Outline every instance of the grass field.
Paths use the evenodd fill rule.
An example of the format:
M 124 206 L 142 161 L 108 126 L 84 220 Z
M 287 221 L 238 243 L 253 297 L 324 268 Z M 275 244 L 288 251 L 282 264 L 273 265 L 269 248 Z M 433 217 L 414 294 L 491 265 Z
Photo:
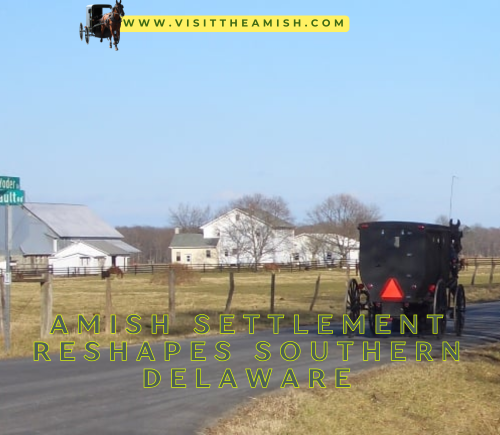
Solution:
M 444 435 L 467 434 L 500 435 L 500 344 L 461 353 L 460 362 L 419 362 L 388 366 L 349 376 L 350 389 L 335 389 L 333 383 L 326 383 L 326 389 L 290 389 L 283 392 L 261 396 L 248 405 L 238 408 L 229 416 L 219 421 L 217 425 L 206 430 L 203 435 L 293 435 L 312 434 L 319 435 L 363 433 L 398 434 L 434 434 Z
M 124 279 L 112 279 L 113 312 L 117 315 L 118 333 L 113 335 L 102 332 L 98 335 L 76 334 L 77 314 L 83 314 L 89 321 L 96 312 L 104 316 L 106 282 L 98 277 L 74 278 L 53 278 L 53 315 L 62 314 L 71 334 L 57 333 L 45 340 L 53 351 L 57 351 L 60 340 L 75 341 L 74 349 L 83 349 L 85 343 L 93 339 L 105 347 L 111 341 L 134 343 L 164 338 L 192 335 L 195 327 L 194 317 L 201 313 L 209 315 L 212 331 L 217 330 L 219 323 L 218 315 L 224 312 L 229 286 L 228 272 L 196 273 L 191 284 L 178 285 L 176 293 L 176 321 L 170 328 L 168 336 L 160 332 L 153 337 L 149 327 L 152 313 L 160 315 L 168 312 L 168 287 L 157 275 L 125 275 Z M 280 323 L 284 325 L 291 324 L 294 314 L 300 314 L 301 324 L 316 323 L 317 314 L 333 314 L 335 319 L 340 319 L 343 312 L 346 283 L 346 273 L 325 270 L 318 272 L 276 273 L 275 313 L 285 314 L 286 318 Z M 11 301 L 11 353 L 7 356 L 31 356 L 33 351 L 33 341 L 40 339 L 40 285 L 36 283 L 13 283 Z M 265 328 L 271 326 L 271 321 L 265 318 L 269 312 L 270 302 L 270 273 L 235 273 L 235 291 L 230 312 L 236 316 L 233 325 L 236 330 L 248 330 L 248 321 L 242 318 L 242 314 L 260 313 L 264 319 L 256 321 L 256 328 Z M 470 276 L 464 275 L 463 283 L 466 287 L 468 302 L 500 299 L 500 285 L 490 290 L 486 286 L 468 287 Z M 128 314 L 137 314 L 142 317 L 143 331 L 137 335 L 129 335 L 122 329 L 126 326 L 125 319 Z M 319 296 L 313 311 L 309 310 L 318 273 L 322 273 Z M 478 284 L 487 282 L 488 276 L 486 272 L 477 277 Z M 1 338 L 0 343 L 0 359 L 6 356 Z

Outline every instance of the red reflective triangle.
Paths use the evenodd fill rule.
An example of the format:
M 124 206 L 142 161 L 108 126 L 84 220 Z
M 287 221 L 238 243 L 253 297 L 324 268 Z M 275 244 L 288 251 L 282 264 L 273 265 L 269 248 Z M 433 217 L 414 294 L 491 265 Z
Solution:
M 386 283 L 380 295 L 383 300 L 394 301 L 402 301 L 404 294 L 396 279 L 390 278 Z

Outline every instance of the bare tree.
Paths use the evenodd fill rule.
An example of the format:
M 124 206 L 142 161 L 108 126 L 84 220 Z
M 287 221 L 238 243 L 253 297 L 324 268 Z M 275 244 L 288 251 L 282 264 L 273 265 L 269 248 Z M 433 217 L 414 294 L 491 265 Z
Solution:
M 447 216 L 443 214 L 441 214 L 436 218 L 435 223 L 439 225 L 449 226 L 449 220 Z
M 128 226 L 122 226 L 116 228 L 124 237 L 125 242 L 139 249 L 141 252 L 136 254 L 132 254 L 131 258 L 131 262 L 140 264 L 149 263 L 165 263 L 170 262 L 170 250 L 168 249 L 174 233 L 173 229 L 164 227 L 138 226 L 126 227 Z
M 197 206 L 192 206 L 188 204 L 181 203 L 174 209 L 169 209 L 170 216 L 169 217 L 169 221 L 170 225 L 176 228 L 179 228 L 181 232 L 199 233 L 202 225 L 211 220 L 212 214 L 210 206 L 203 207 Z
M 374 205 L 368 205 L 364 204 L 354 197 L 348 194 L 339 194 L 330 196 L 308 213 L 309 220 L 321 233 L 331 235 L 325 241 L 333 239 L 334 247 L 344 260 L 346 259 L 349 253 L 355 246 L 353 241 L 358 239 L 358 224 L 364 221 L 375 221 L 380 219 L 381 215 L 378 207 Z
M 266 212 L 270 217 L 270 219 L 286 221 L 288 223 L 293 223 L 294 219 L 287 203 L 281 196 L 268 197 L 259 193 L 251 195 L 245 195 L 230 202 L 229 207 L 230 209 L 237 208 L 245 209 L 251 213 L 255 213 Z
M 486 228 L 478 224 L 476 224 L 464 230 L 463 247 L 463 254 L 467 256 L 476 257 L 495 257 L 500 256 L 500 228 Z
M 272 197 L 267 197 L 261 194 L 245 195 L 229 203 L 225 211 L 235 210 L 234 216 L 228 217 L 221 233 L 222 244 L 221 249 L 227 249 L 231 245 L 235 251 L 238 261 L 243 257 L 249 258 L 252 263 L 259 264 L 266 255 L 274 258 L 278 251 L 287 250 L 291 252 L 293 240 L 293 231 L 292 216 L 288 206 L 284 199 L 278 196 Z

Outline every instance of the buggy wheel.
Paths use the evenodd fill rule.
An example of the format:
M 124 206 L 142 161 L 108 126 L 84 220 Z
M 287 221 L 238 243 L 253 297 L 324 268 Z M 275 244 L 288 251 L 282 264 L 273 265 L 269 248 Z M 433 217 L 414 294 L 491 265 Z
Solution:
M 87 26 L 85 29 L 85 40 L 88 45 L 89 43 L 89 30 Z
M 355 279 L 351 279 L 348 285 L 345 299 L 346 313 L 353 322 L 354 322 L 359 318 L 361 309 L 360 302 L 360 292 L 358 284 Z M 348 331 L 347 335 L 351 336 L 353 335 L 353 331 Z
M 446 330 L 447 308 L 448 310 L 447 289 L 444 280 L 439 280 L 436 286 L 434 294 L 433 309 L 433 314 L 442 315 L 442 318 L 437 320 L 438 326 L 438 333 L 436 334 L 436 338 L 439 339 L 445 335 Z
M 464 288 L 461 284 L 457 287 L 456 291 L 454 307 L 454 326 L 455 332 L 457 336 L 461 336 L 464 327 L 465 319 L 466 301 Z
M 81 22 L 80 25 L 79 31 L 80 39 L 83 40 L 83 26 Z

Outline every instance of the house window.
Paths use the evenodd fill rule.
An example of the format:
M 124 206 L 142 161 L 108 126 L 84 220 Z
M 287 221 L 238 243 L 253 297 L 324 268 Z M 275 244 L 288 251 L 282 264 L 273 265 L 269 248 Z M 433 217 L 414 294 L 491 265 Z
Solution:
M 331 252 L 327 252 L 326 258 L 328 261 L 332 260 L 332 254 Z
M 176 255 L 176 261 L 179 262 L 181 261 L 181 252 L 177 252 Z
M 293 258 L 296 262 L 297 261 L 300 259 L 299 253 L 293 253 L 292 256 L 293 254 Z
M 232 250 L 232 255 L 234 256 L 238 255 L 238 249 L 234 248 Z
M 186 257 L 186 262 L 189 263 L 191 262 L 191 254 L 187 254 Z
M 229 256 L 229 251 L 227 250 L 224 251 L 224 256 L 227 257 Z
M 239 221 L 240 219 L 240 215 L 238 214 L 237 213 L 235 217 L 236 221 Z
M 90 257 L 80 257 L 81 265 L 82 266 L 88 266 L 90 263 Z
M 206 258 L 211 258 L 211 250 L 206 250 Z

